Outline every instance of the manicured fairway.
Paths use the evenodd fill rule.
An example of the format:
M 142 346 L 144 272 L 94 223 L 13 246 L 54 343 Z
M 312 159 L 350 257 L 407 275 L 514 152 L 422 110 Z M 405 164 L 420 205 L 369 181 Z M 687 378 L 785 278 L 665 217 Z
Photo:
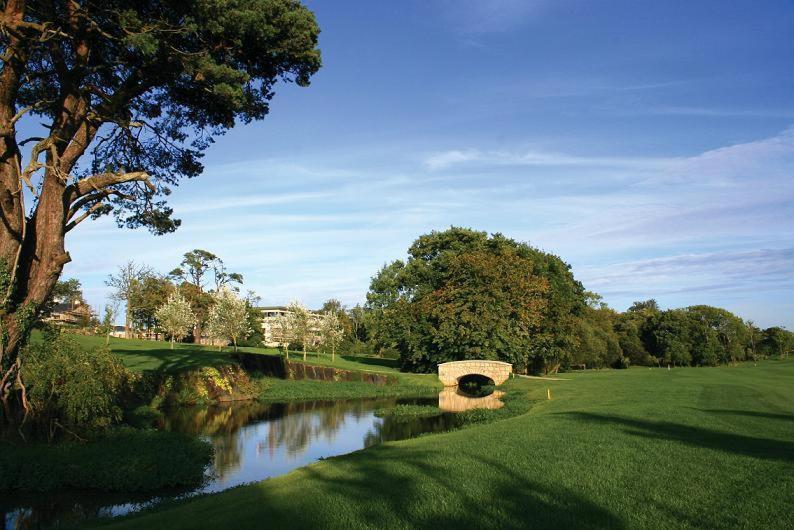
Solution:
M 528 414 L 458 431 L 387 444 L 312 465 L 284 476 L 108 524 L 113 528 L 455 528 L 688 528 L 791 528 L 794 517 L 794 360 L 716 368 L 646 369 L 576 373 L 567 381 L 514 380 L 507 384 L 526 390 L 537 402 Z M 546 389 L 551 388 L 553 400 L 545 401 Z

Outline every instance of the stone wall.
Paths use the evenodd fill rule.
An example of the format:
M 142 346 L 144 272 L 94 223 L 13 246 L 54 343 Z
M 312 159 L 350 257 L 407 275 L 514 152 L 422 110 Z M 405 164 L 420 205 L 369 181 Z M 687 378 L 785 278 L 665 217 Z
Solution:
M 461 377 L 472 374 L 477 374 L 485 376 L 493 380 L 496 385 L 502 384 L 509 378 L 512 371 L 512 365 L 506 362 L 482 360 L 468 360 L 443 363 L 438 365 L 439 378 L 445 386 L 454 386 L 458 385 L 458 381 Z
M 328 381 L 356 381 L 379 385 L 396 384 L 396 378 L 388 375 L 366 372 L 344 370 L 333 367 L 313 365 L 291 360 L 287 360 L 282 357 L 271 355 L 265 355 L 241 352 L 234 356 L 247 372 L 258 372 L 264 375 L 286 379 L 301 380 L 306 379 Z

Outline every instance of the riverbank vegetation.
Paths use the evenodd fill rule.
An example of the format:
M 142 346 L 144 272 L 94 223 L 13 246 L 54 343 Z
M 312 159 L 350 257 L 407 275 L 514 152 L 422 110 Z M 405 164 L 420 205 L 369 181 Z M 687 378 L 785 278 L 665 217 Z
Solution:
M 24 444 L 2 443 L 0 454 L 0 491 L 29 491 L 42 492 L 68 489 L 110 491 L 150 491 L 164 488 L 197 486 L 203 481 L 205 469 L 212 457 L 212 446 L 203 439 L 178 433 L 123 427 L 110 430 L 90 440 L 61 442 L 57 444 L 35 443 Z
M 262 401 L 283 401 L 324 400 L 385 397 L 433 397 L 437 395 L 441 385 L 434 380 L 429 379 L 420 384 L 397 380 L 396 384 L 379 385 L 361 382 L 301 380 L 291 380 L 272 378 L 263 378 L 261 390 L 258 399 Z
M 435 377 L 416 374 L 400 374 L 389 360 L 328 359 L 324 354 L 310 354 L 307 359 L 317 365 L 389 374 L 389 383 L 377 385 L 354 381 L 287 380 L 245 373 L 228 352 L 220 352 L 215 348 L 181 344 L 173 350 L 164 342 L 112 339 L 106 349 L 104 337 L 61 334 L 52 330 L 36 334 L 24 353 L 28 361 L 25 365 L 30 419 L 5 438 L 0 456 L 0 490 L 41 491 L 84 488 L 106 491 L 134 491 L 172 487 L 189 487 L 198 484 L 212 455 L 211 447 L 200 439 L 152 429 L 160 418 L 159 408 L 203 405 L 232 400 L 258 400 L 264 402 L 353 399 L 358 398 L 435 396 L 440 385 Z M 246 348 L 249 352 L 281 359 L 281 353 L 275 350 Z
M 102 528 L 216 528 L 220 526 L 255 527 L 263 521 L 282 528 L 371 528 L 375 516 L 379 527 L 488 528 L 550 527 L 607 528 L 673 528 L 686 524 L 714 528 L 787 528 L 790 518 L 789 500 L 794 493 L 794 432 L 789 428 L 794 414 L 794 359 L 745 363 L 706 370 L 696 368 L 608 370 L 568 374 L 566 382 L 517 379 L 510 383 L 521 387 L 534 404 L 526 414 L 457 431 L 386 444 L 305 467 L 287 475 L 125 519 L 105 522 Z M 552 385 L 553 400 L 546 400 L 546 389 Z

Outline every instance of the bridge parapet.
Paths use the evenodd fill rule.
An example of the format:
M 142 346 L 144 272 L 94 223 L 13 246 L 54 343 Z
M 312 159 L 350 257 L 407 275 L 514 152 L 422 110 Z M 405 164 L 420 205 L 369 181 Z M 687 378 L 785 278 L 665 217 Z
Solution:
M 492 379 L 496 385 L 502 384 L 509 378 L 512 371 L 512 364 L 500 361 L 478 360 L 468 360 L 466 361 L 458 361 L 443 363 L 438 365 L 439 378 L 445 386 L 456 386 L 460 378 L 467 375 L 478 374 Z

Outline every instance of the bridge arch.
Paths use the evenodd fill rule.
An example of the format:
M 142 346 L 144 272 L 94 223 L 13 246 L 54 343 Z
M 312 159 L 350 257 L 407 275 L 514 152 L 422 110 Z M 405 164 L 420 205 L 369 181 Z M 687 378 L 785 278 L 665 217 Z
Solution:
M 456 361 L 438 364 L 438 370 L 439 378 L 445 387 L 457 386 L 460 378 L 469 375 L 475 374 L 484 376 L 493 380 L 495 385 L 499 385 L 505 382 L 509 378 L 512 371 L 512 364 L 500 361 L 478 360 L 468 360 L 466 361 Z

